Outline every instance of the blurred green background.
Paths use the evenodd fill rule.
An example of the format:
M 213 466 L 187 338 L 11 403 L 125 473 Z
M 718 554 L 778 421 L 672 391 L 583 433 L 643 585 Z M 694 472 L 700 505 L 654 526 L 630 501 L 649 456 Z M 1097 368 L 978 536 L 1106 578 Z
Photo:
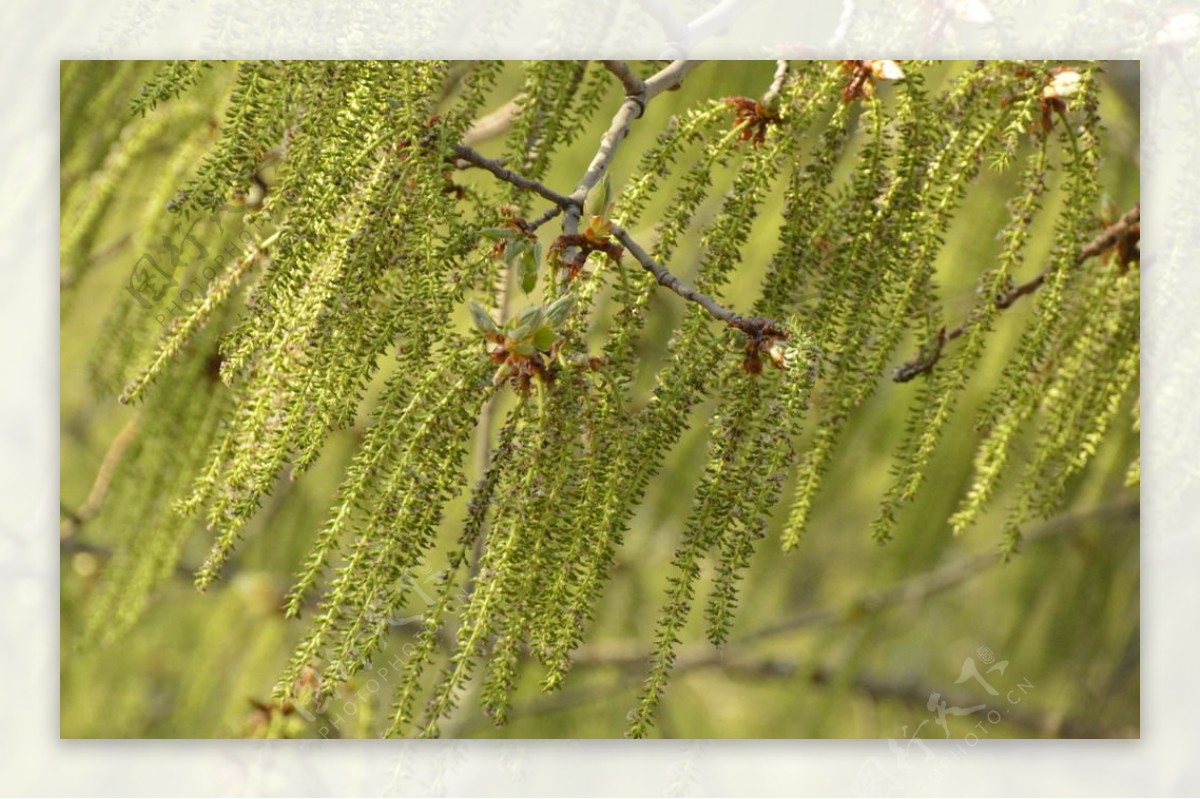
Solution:
M 915 386 L 881 379 L 881 389 L 854 416 L 801 548 L 783 556 L 776 521 L 752 561 L 731 641 L 719 653 L 706 644 L 697 614 L 663 704 L 657 730 L 663 736 L 708 737 L 1136 737 L 1139 730 L 1139 561 L 1138 489 L 1123 487 L 1125 471 L 1139 449 L 1130 413 L 1123 412 L 1088 471 L 1074 482 L 1060 516 L 1027 530 L 1028 543 L 1009 565 L 995 557 L 1006 500 L 1003 493 L 977 526 L 956 539 L 945 524 L 970 480 L 976 435 L 970 424 L 1030 311 L 1028 303 L 1004 314 L 987 355 L 965 393 L 917 502 L 903 511 L 894 541 L 880 548 L 868 536 Z M 61 565 L 61 736 L 66 737 L 223 737 L 261 734 L 266 727 L 261 709 L 304 623 L 283 620 L 278 604 L 318 527 L 366 419 L 356 428 L 332 434 L 326 455 L 296 481 L 285 480 L 249 529 L 229 576 L 204 595 L 193 590 L 187 568 L 200 564 L 209 542 L 200 530 L 191 539 L 177 577 L 158 589 L 141 624 L 115 643 L 89 648 L 78 645 L 83 621 L 118 532 L 90 522 L 63 539 Z M 469 698 L 442 730 L 446 736 L 607 737 L 619 735 L 636 696 L 674 549 L 703 458 L 704 422 L 712 407 L 701 405 L 633 521 L 588 639 L 561 693 L 540 695 L 534 674 L 519 687 L 508 727 L 494 729 Z M 174 154 L 169 142 L 149 149 L 118 188 L 89 251 L 89 265 L 79 281 L 63 288 L 61 327 L 61 498 L 65 515 L 84 504 L 107 448 L 134 412 L 90 384 L 87 367 L 106 317 L 138 256 L 128 236 L 148 211 L 148 190 Z M 969 309 L 979 271 L 996 253 L 1016 175 L 984 171 L 959 210 L 937 267 L 948 320 L 958 320 Z M 395 625 L 386 653 L 312 720 L 291 715 L 284 731 L 295 736 L 376 736 L 392 699 L 387 666 L 418 630 L 422 592 L 417 591 L 410 618 Z M 620 187 L 668 117 L 708 98 L 763 93 L 775 62 L 713 62 L 693 71 L 682 90 L 660 96 L 634 128 L 613 167 L 613 186 Z M 1137 63 L 1104 64 L 1102 187 L 1122 211 L 1139 198 Z M 748 250 L 746 273 L 725 294 L 733 308 L 749 306 L 778 232 L 779 190 L 763 208 Z M 546 183 L 559 189 L 575 185 L 620 98 L 615 85 L 585 134 L 558 157 Z M 95 62 L 97 86 L 112 86 L 110 116 L 126 115 L 131 94 L 157 64 Z M 680 298 L 660 292 L 644 353 L 648 380 L 682 311 Z M 489 107 L 500 107 L 519 87 L 521 65 L 510 63 Z M 1052 219 L 1035 226 L 1028 270 L 1049 252 Z M 674 273 L 688 281 L 696 247 L 690 241 L 672 261 Z M 940 63 L 925 71 L 931 89 L 962 64 Z M 64 199 L 89 174 L 63 170 Z M 697 219 L 711 218 L 721 198 L 719 185 Z M 202 90 L 216 94 L 225 78 L 218 68 Z M 448 531 L 463 512 L 461 498 L 448 512 Z M 905 341 L 895 363 L 915 350 L 916 342 Z M 840 168 L 852 165 L 853 145 Z

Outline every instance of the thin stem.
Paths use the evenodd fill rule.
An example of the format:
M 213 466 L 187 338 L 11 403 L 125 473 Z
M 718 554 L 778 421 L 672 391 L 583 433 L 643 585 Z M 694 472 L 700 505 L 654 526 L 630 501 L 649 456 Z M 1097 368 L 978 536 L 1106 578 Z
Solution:
M 95 478 L 83 505 L 73 512 L 63 505 L 62 510 L 65 517 L 60 525 L 60 539 L 71 538 L 81 527 L 97 515 L 106 497 L 116 470 L 125 453 L 137 436 L 140 413 L 131 418 L 112 441 L 102 459 Z
M 954 328 L 942 331 L 932 352 L 915 357 L 898 368 L 893 376 L 894 382 L 907 382 L 922 374 L 929 372 L 940 359 L 945 344 L 964 335 L 969 328 L 969 320 L 965 320 Z M 1135 225 L 1140 223 L 1140 203 L 1135 203 L 1125 214 L 1082 248 L 1073 263 L 1077 265 L 1110 249 Z M 1026 282 L 1019 284 L 995 299 L 995 307 L 1006 310 L 1023 297 L 1033 294 L 1042 286 L 1053 270 L 1052 264 Z
M 624 61 L 604 60 L 600 62 L 620 80 L 626 91 L 628 97 L 640 97 L 645 91 L 645 84 Z
M 702 646 L 679 656 L 675 673 L 717 668 L 736 673 L 751 673 L 761 677 L 792 677 L 805 673 L 814 685 L 831 684 L 824 667 L 809 668 L 802 664 L 770 658 L 751 659 L 742 647 L 808 628 L 839 624 L 865 613 L 875 614 L 893 607 L 917 603 L 929 597 L 953 589 L 990 571 L 1002 562 L 993 552 L 966 558 L 871 593 L 847 605 L 812 610 L 755 631 L 729 642 L 722 651 Z M 619 641 L 603 647 L 586 647 L 571 659 L 575 666 L 615 666 L 623 671 L 617 682 L 608 686 L 579 689 L 514 710 L 512 717 L 527 718 L 612 698 L 612 693 L 639 678 L 639 670 L 648 659 L 642 643 Z M 1132 500 L 1050 519 L 1025 539 L 1030 544 L 1076 534 L 1094 522 L 1117 522 L 1107 532 L 1136 528 L 1140 502 Z M 888 682 L 860 674 L 851 680 L 855 690 L 877 698 L 894 697 L 924 705 L 934 690 L 920 685 Z M 1105 737 L 1111 734 L 1074 720 L 1012 715 L 1007 720 L 1017 726 L 1060 737 Z M 964 706 L 971 704 L 956 697 L 945 697 L 949 704 Z
M 604 62 L 606 67 L 616 75 L 627 91 L 626 98 L 614 115 L 607 131 L 603 134 L 597 151 L 571 195 L 572 205 L 564 207 L 565 214 L 562 229 L 563 236 L 578 236 L 584 201 L 588 194 L 602 179 L 612 162 L 620 144 L 628 134 L 633 121 L 642 116 L 648 103 L 661 92 L 679 87 L 684 77 L 701 62 L 679 60 L 673 62 L 644 82 L 636 79 L 629 67 L 622 62 Z M 576 248 L 570 247 L 564 253 L 564 260 L 569 262 L 576 255 Z
M 60 556 L 80 554 L 90 555 L 105 563 L 114 556 L 114 550 L 109 547 L 84 540 L 79 536 L 60 538 Z M 194 578 L 195 569 L 178 562 L 173 569 L 173 575 L 177 578 L 189 582 Z
M 565 209 L 575 206 L 575 202 L 572 198 L 554 191 L 538 181 L 527 178 L 505 167 L 497 161 L 487 158 L 470 147 L 461 144 L 457 144 L 452 146 L 455 155 L 460 159 L 489 172 L 501 180 L 522 189 L 531 191 Z
M 726 308 L 711 297 L 684 284 L 665 267 L 656 261 L 619 225 L 614 222 L 611 226 L 612 234 L 643 267 L 654 276 L 657 282 L 685 299 L 700 304 L 712 317 L 730 324 L 743 323 L 745 319 L 730 309 Z
M 732 19 L 741 7 L 746 4 L 749 0 L 722 0 L 718 4 L 701 15 L 689 22 L 687 26 L 688 36 L 687 42 L 689 46 L 715 35 L 721 35 L 730 29 L 732 23 Z
M 638 3 L 646 13 L 656 21 L 664 34 L 666 47 L 668 52 L 686 52 L 689 37 L 689 33 L 686 25 L 680 23 L 661 0 L 638 0 Z
M 993 552 L 987 552 L 962 559 L 864 595 L 846 604 L 810 609 L 778 622 L 749 632 L 728 642 L 724 650 L 715 650 L 707 646 L 699 647 L 678 656 L 678 669 L 696 668 L 738 653 L 740 647 L 773 639 L 805 629 L 837 625 L 851 618 L 877 614 L 892 608 L 920 602 L 930 597 L 953 589 L 982 575 L 1004 562 Z M 1048 520 L 1023 539 L 1027 545 L 1076 534 L 1097 522 L 1116 522 L 1105 530 L 1114 533 L 1137 521 L 1141 503 L 1133 498 L 1085 511 L 1067 514 Z M 580 651 L 572 660 L 577 664 L 600 662 L 642 664 L 648 659 L 643 644 L 618 642 L 602 650 L 589 648 Z
M 624 61 L 604 61 L 604 66 L 619 79 L 627 92 L 627 97 L 616 113 L 584 175 L 570 195 L 564 195 L 551 189 L 539 181 L 525 177 L 463 144 L 455 145 L 453 151 L 459 159 L 486 170 L 502 181 L 537 194 L 555 205 L 531 223 L 528 229 L 533 230 L 561 213 L 565 214 L 562 228 L 564 236 L 578 235 L 584 201 L 609 168 L 620 143 L 627 135 L 633 121 L 643 113 L 647 103 L 663 92 L 678 87 L 683 79 L 700 62 L 690 61 L 675 61 L 644 82 L 639 80 Z M 723 306 L 713 298 L 684 284 L 663 265 L 654 260 L 623 228 L 613 222 L 611 233 L 660 284 L 687 300 L 698 304 L 715 318 L 753 335 L 778 327 L 770 319 L 748 319 Z M 769 91 L 781 89 L 787 70 L 787 61 L 780 61 Z M 569 261 L 572 253 L 564 252 L 564 258 Z
M 768 108 L 772 107 L 778 100 L 788 73 L 789 65 L 787 60 L 778 60 L 776 63 L 776 69 L 771 83 L 767 91 L 762 98 L 762 105 Z
M 530 232 L 535 231 L 543 225 L 558 216 L 564 209 L 558 205 L 552 205 L 541 215 L 528 223 L 527 228 Z
M 856 4 L 855 0 L 844 0 L 842 11 L 835 29 L 832 34 L 826 46 L 828 50 L 833 51 L 840 47 L 845 40 L 849 32 L 854 15 L 856 11 Z M 836 55 L 836 52 L 831 52 L 830 55 Z
M 524 100 L 524 95 L 519 95 L 488 115 L 475 121 L 465 133 L 462 140 L 462 145 L 473 146 L 502 134 L 508 129 L 519 112 Z
M 604 133 L 596 153 L 580 181 L 570 196 L 577 204 L 574 214 L 568 207 L 563 232 L 568 235 L 578 233 L 578 222 L 583 203 L 589 193 L 600 181 L 610 165 L 620 144 L 628 134 L 633 121 L 642 115 L 647 104 L 664 91 L 678 88 L 686 75 L 702 62 L 695 61 L 675 61 L 644 82 L 634 86 L 636 91 L 628 96 L 614 115 L 608 130 Z M 618 76 L 626 87 L 631 86 L 618 71 Z M 627 72 L 629 67 L 621 64 Z

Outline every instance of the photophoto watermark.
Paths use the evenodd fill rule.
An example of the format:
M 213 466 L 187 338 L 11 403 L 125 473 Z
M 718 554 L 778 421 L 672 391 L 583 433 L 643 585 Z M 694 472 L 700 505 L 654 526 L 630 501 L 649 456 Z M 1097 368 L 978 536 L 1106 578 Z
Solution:
M 1008 660 L 998 660 L 993 650 L 983 645 L 963 660 L 955 685 L 972 685 L 988 694 L 989 701 L 962 705 L 952 703 L 937 689 L 929 693 L 926 703 L 930 716 L 913 725 L 902 725 L 900 737 L 886 739 L 891 758 L 870 757 L 859 770 L 856 781 L 857 796 L 889 796 L 926 795 L 945 779 L 947 768 L 987 738 L 1005 721 L 1034 689 L 1036 685 L 1027 677 L 1013 674 Z M 932 746 L 927 743 L 929 739 L 950 741 Z
M 355 676 L 355 688 L 345 684 L 335 691 L 314 690 L 315 672 L 305 672 L 300 679 L 310 684 L 299 686 L 298 694 L 304 694 L 307 687 L 309 695 L 321 697 L 315 702 L 297 700 L 292 703 L 292 709 L 303 720 L 315 726 L 314 732 L 317 738 L 339 738 L 358 729 L 368 717 L 373 717 L 378 707 L 389 707 L 399 683 L 398 678 L 418 652 L 415 637 L 384 653 Z M 400 614 L 366 611 L 364 629 L 385 624 L 390 628 L 418 627 L 426 622 L 426 612 L 438 602 L 433 593 L 437 585 L 444 580 L 444 575 L 427 564 L 421 564 L 403 572 L 397 587 L 408 595 L 410 603 L 423 609 L 410 614 Z M 453 601 L 463 602 L 470 598 L 466 590 L 460 586 Z
M 154 320 L 165 329 L 170 322 L 186 313 L 191 305 L 206 294 L 213 280 L 228 269 L 229 264 L 242 258 L 268 235 L 259 218 L 244 214 L 245 208 L 227 204 L 211 216 L 194 219 L 179 239 L 164 235 L 158 248 L 142 253 L 132 265 L 124 290 L 144 309 L 160 308 Z M 215 240 L 222 241 L 226 239 L 221 218 L 225 213 L 242 213 L 241 228 L 234 240 L 228 241 L 219 249 L 204 245 L 201 238 L 213 239 L 207 228 L 215 223 L 218 233 Z M 198 236 L 197 227 L 205 228 L 205 236 Z

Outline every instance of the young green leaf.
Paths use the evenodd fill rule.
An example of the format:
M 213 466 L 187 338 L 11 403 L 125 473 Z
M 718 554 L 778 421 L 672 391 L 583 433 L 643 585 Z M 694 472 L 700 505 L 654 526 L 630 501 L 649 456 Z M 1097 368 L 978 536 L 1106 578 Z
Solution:
M 503 240 L 501 239 L 510 240 L 515 239 L 518 235 L 518 231 L 512 228 L 504 227 L 489 227 L 481 230 L 479 235 L 493 241 Z
M 551 327 L 556 329 L 562 326 L 566 320 L 574 303 L 574 295 L 567 294 L 557 299 L 546 307 L 545 315 L 546 323 Z
M 523 309 L 511 322 L 512 329 L 508 336 L 514 340 L 519 341 L 529 338 L 544 321 L 544 310 L 539 306 Z
M 545 351 L 550 349 L 557 337 L 557 335 L 551 327 L 544 325 L 537 329 L 532 340 L 535 347 L 539 350 Z
M 520 238 L 509 239 L 502 257 L 504 262 L 511 267 L 517 260 L 527 249 L 529 245 L 528 239 Z
M 595 187 L 589 196 L 587 206 L 587 215 L 608 218 L 612 210 L 611 183 L 610 177 L 607 173 L 599 186 Z
M 499 328 L 489 314 L 478 302 L 471 300 L 469 303 L 469 308 L 475 327 L 484 333 L 500 333 Z
M 523 292 L 527 294 L 531 293 L 536 286 L 541 253 L 541 244 L 535 242 L 531 246 L 527 246 L 521 251 L 518 266 L 519 283 Z

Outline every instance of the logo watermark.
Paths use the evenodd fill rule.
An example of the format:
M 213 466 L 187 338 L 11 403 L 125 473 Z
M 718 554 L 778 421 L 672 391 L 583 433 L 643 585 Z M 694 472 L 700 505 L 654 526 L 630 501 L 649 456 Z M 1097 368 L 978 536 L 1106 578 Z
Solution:
M 997 660 L 994 652 L 988 647 L 981 647 L 964 660 L 954 686 L 973 682 L 993 700 L 964 707 L 952 704 L 937 690 L 929 694 L 926 705 L 931 716 L 920 721 L 909 733 L 909 724 L 901 727 L 901 738 L 887 738 L 891 760 L 871 756 L 858 771 L 856 785 L 857 795 L 894 796 L 929 794 L 945 777 L 947 768 L 989 736 L 1036 686 L 1026 677 L 1017 678 L 1009 673 L 1009 660 Z M 936 734 L 921 736 L 928 724 L 930 733 L 940 729 L 942 740 L 955 742 L 951 746 L 939 745 L 935 748 L 926 743 L 926 738 L 939 738 Z
M 242 227 L 235 241 L 226 242 L 219 250 L 206 247 L 198 234 L 197 227 L 215 223 L 220 241 L 225 238 L 223 225 L 220 220 L 222 212 L 245 212 L 244 208 L 227 204 L 211 216 L 195 219 L 177 242 L 167 235 L 161 236 L 161 246 L 154 252 L 145 252 L 134 262 L 126 282 L 125 290 L 144 309 L 163 308 L 154 318 L 162 328 L 166 328 L 169 322 L 185 313 L 190 305 L 205 294 L 213 280 L 227 269 L 231 262 L 247 257 L 247 252 L 267 236 L 261 221 L 248 213 L 241 218 Z M 169 308 L 163 306 L 164 301 L 170 301 Z

